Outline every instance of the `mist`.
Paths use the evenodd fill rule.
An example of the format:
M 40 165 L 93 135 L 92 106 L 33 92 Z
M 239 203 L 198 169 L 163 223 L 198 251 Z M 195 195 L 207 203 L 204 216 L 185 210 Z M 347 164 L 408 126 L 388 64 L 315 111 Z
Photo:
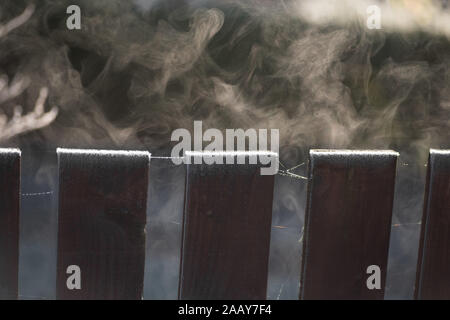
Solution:
M 204 129 L 249 128 L 280 129 L 280 169 L 299 167 L 292 172 L 304 177 L 309 148 L 390 149 L 400 152 L 391 238 L 386 299 L 412 298 L 423 200 L 425 169 L 429 148 L 449 148 L 450 127 L 450 21 L 447 1 L 324 1 L 295 0 L 285 1 L 253 0 L 182 1 L 178 0 L 13 1 L 1 0 L 0 5 L 0 25 L 21 15 L 31 2 L 36 6 L 26 22 L 0 38 L 0 72 L 11 86 L 20 79 L 26 79 L 26 86 L 0 105 L 0 112 L 5 123 L 14 118 L 16 104 L 21 106 L 23 116 L 36 111 L 36 101 L 42 102 L 35 125 L 14 134 L 3 129 L 2 144 L 21 148 L 23 157 L 22 187 L 27 194 L 22 197 L 20 257 L 20 299 L 54 299 L 56 254 L 57 200 L 56 147 L 150 150 L 153 156 L 168 156 L 173 145 L 170 141 L 172 131 L 179 128 L 193 129 L 194 120 L 202 120 Z M 151 166 L 148 208 L 147 247 L 144 299 L 176 298 L 177 294 L 185 172 L 183 166 L 175 166 L 170 160 L 152 159 Z M 306 181 L 292 176 L 280 176 L 276 176 L 268 287 L 268 299 L 298 299 Z M 81 30 L 67 30 L 66 9 L 69 4 L 79 4 L 82 13 Z M 377 3 L 381 9 L 383 27 L 379 30 L 368 30 L 366 6 Z M 43 87 L 48 95 L 39 100 Z

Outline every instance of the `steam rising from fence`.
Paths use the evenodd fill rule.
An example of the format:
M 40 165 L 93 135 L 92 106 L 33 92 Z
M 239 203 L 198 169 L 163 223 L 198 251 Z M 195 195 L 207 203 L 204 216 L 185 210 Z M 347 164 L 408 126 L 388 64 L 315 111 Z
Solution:
M 17 98 L 29 112 L 41 87 L 48 87 L 48 105 L 59 107 L 59 115 L 53 123 L 43 130 L 11 139 L 7 142 L 34 153 L 33 158 L 24 158 L 34 179 L 24 183 L 27 190 L 55 188 L 54 159 L 42 149 L 54 151 L 54 147 L 148 149 L 155 155 L 169 155 L 171 132 L 177 128 L 192 128 L 193 120 L 202 120 L 205 128 L 280 128 L 280 162 L 289 167 L 305 161 L 308 148 L 393 149 L 400 152 L 398 191 L 393 223 L 414 223 L 395 229 L 392 235 L 387 294 L 391 297 L 411 297 L 415 270 L 403 269 L 406 262 L 415 260 L 421 210 L 424 172 L 428 148 L 446 147 L 450 137 L 448 114 L 450 107 L 449 28 L 443 26 L 449 14 L 444 9 L 438 12 L 429 0 L 425 11 L 437 17 L 431 25 L 418 21 L 413 10 L 397 6 L 410 20 L 383 17 L 383 30 L 368 30 L 361 15 L 349 9 L 356 1 L 335 1 L 342 10 L 323 11 L 324 1 L 264 1 L 258 0 L 144 1 L 50 1 L 36 5 L 35 13 L 28 22 L 4 37 L 0 43 L 0 71 L 25 74 L 30 80 L 29 93 Z M 147 268 L 146 280 L 160 279 L 164 285 L 146 289 L 145 297 L 175 297 L 178 247 L 182 201 L 182 172 L 167 161 L 161 160 L 153 165 L 149 221 L 152 232 L 149 240 L 150 256 L 162 262 Z M 273 224 L 287 228 L 275 228 L 273 233 L 268 298 L 295 298 L 299 273 L 300 239 L 304 213 L 304 182 L 280 176 L 276 182 Z M 23 234 L 26 241 L 23 249 L 22 288 L 25 294 L 49 297 L 52 293 L 48 263 L 36 263 L 44 255 L 52 258 L 51 246 L 39 249 L 32 247 L 36 233 Z M 65 7 L 75 2 L 83 9 L 82 30 L 66 30 L 65 25 Z M 19 15 L 29 1 L 19 0 L 1 3 L 2 23 Z M 42 203 L 42 212 L 25 213 L 30 222 L 23 229 L 29 231 L 35 220 L 54 222 L 55 218 Z M 410 278 L 399 291 L 389 292 L 389 284 L 398 281 L 397 272 Z M 30 198 L 23 208 L 38 210 Z M 49 244 L 54 240 L 48 235 L 43 242 Z M 175 291 L 164 291 L 162 287 L 172 287 Z M 403 25 L 396 25 L 395 21 L 408 21 Z M 303 167 L 297 173 L 305 175 Z

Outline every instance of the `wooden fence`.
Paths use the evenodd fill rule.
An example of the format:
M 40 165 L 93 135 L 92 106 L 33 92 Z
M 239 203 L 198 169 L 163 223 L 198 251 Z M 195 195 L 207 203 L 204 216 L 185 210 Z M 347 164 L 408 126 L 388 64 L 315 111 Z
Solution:
M 71 149 L 58 149 L 59 179 L 58 249 L 56 283 L 56 299 L 141 299 L 143 290 L 147 193 L 151 155 L 146 152 L 75 150 Z M 396 171 L 397 153 L 390 151 L 311 150 L 309 162 L 307 198 L 299 299 L 383 299 L 384 295 Z M 266 299 L 274 177 L 260 174 L 261 164 L 230 165 L 187 164 L 187 169 L 179 286 L 179 299 Z M 450 299 L 450 151 L 430 150 L 415 291 L 415 299 Z M 16 299 L 18 295 L 19 220 L 20 202 L 20 151 L 15 149 L 0 149 L 0 299 Z M 379 288 L 368 287 L 368 270 L 380 270 Z M 78 272 L 81 279 L 80 286 L 70 276 Z

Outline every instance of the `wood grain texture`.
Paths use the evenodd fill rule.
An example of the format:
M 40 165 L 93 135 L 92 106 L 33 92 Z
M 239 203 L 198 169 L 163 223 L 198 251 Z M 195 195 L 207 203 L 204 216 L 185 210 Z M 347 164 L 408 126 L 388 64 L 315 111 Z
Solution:
M 81 151 L 68 149 L 62 150 L 58 149 L 59 176 L 59 216 L 57 274 L 57 299 L 142 299 L 145 256 L 145 240 L 146 208 L 148 184 L 149 154 L 145 152 L 134 153 L 118 152 Z M 66 271 L 69 265 L 78 265 L 81 269 L 81 290 L 69 290 L 66 285 L 67 276 Z
M 418 261 L 416 276 L 415 299 L 450 299 L 450 151 L 438 150 L 430 150 L 427 172 L 427 177 L 425 193 Z
M 19 221 L 20 199 L 20 151 L 15 149 L 0 149 L 0 299 L 14 300 L 18 298 L 18 269 L 19 247 Z
M 183 229 L 179 294 L 179 299 L 266 299 L 266 294 L 274 181 L 274 176 L 261 176 L 259 165 L 215 165 L 187 165 L 187 173 Z
M 308 194 L 304 233 L 303 253 L 301 277 L 300 299 L 383 299 L 384 293 L 394 193 L 397 154 L 390 151 L 359 151 L 327 150 L 312 150 L 310 155 Z M 381 290 L 368 290 L 366 283 L 369 276 L 366 272 L 369 265 L 378 265 L 381 270 Z

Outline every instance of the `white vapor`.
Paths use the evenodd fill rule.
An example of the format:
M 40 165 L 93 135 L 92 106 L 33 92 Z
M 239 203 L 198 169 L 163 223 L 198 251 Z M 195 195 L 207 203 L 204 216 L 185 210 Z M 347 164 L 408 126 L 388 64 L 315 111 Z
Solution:
M 292 8 L 291 12 L 312 24 L 325 24 L 329 23 L 339 25 L 344 25 L 356 21 L 360 21 L 365 23 L 370 15 L 367 10 L 370 7 L 375 5 L 380 8 L 381 18 L 381 29 L 387 31 L 396 31 L 405 32 L 422 31 L 437 35 L 443 35 L 450 38 L 450 12 L 444 8 L 441 1 L 433 0 L 391 0 L 387 1 L 351 0 L 298 0 L 291 3 Z

